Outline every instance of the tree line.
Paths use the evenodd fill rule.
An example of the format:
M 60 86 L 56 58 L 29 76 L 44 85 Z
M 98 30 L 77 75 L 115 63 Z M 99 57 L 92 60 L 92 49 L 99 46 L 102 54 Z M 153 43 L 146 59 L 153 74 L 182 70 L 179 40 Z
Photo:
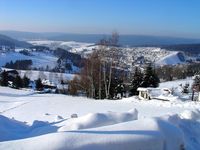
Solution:
M 0 74 L 0 85 L 3 86 L 9 86 L 9 81 L 13 82 L 12 83 L 11 87 L 18 89 L 21 88 L 25 88 L 29 87 L 30 80 L 29 78 L 25 76 L 22 78 L 18 75 L 12 76 L 9 76 L 8 72 L 4 71 Z M 10 78 L 12 77 L 12 79 Z
M 26 70 L 30 69 L 33 63 L 32 64 L 32 60 L 18 60 L 14 62 L 12 61 L 11 60 L 8 64 L 7 62 L 4 67 L 7 68 L 13 69 Z
M 0 85 L 3 86 L 7 86 L 17 89 L 24 88 L 28 88 L 32 87 L 30 85 L 31 82 L 29 81 L 31 81 L 25 74 L 22 78 L 19 74 L 15 75 L 9 75 L 9 73 L 8 72 L 4 70 L 4 72 L 3 70 L 0 74 Z M 44 84 L 43 86 L 42 81 L 39 77 L 34 83 L 35 83 L 35 89 L 39 91 L 42 91 L 44 88 Z
M 156 68 L 156 72 L 159 78 L 163 81 L 170 81 L 178 79 L 185 79 L 187 77 L 191 77 L 193 76 L 200 71 L 200 63 L 189 63 L 191 64 L 187 64 L 171 65 L 167 65 L 159 67 Z

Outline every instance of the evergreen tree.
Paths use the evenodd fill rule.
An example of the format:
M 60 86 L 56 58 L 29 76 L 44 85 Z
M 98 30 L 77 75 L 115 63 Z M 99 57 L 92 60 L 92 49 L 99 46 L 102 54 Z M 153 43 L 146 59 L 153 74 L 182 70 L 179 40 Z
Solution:
M 1 73 L 0 78 L 0 85 L 3 86 L 8 86 L 8 74 L 5 70 Z
M 22 88 L 23 86 L 23 82 L 20 76 L 18 75 L 14 78 L 13 83 L 13 87 L 19 89 L 17 88 Z
M 25 75 L 23 78 L 23 86 L 27 88 L 28 86 L 29 88 L 30 79 Z
M 142 86 L 143 76 L 142 72 L 141 71 L 137 66 L 135 69 L 135 73 L 134 73 L 131 85 L 131 91 L 130 89 L 131 95 L 138 95 L 138 93 L 137 88 Z
M 116 97 L 117 93 L 117 89 L 116 89 L 119 83 L 119 79 L 116 77 L 112 77 L 111 83 L 110 85 L 110 89 L 109 93 L 110 91 L 109 95 L 109 99 L 114 99 L 112 98 Z
M 43 85 L 41 80 L 40 77 L 37 81 L 36 79 L 36 90 L 41 91 L 42 91 L 44 86 Z
M 141 85 L 143 86 L 141 87 L 158 87 L 160 81 L 155 71 L 156 70 L 152 68 L 152 64 L 150 64 L 146 67 L 145 72 L 143 77 L 143 81 Z

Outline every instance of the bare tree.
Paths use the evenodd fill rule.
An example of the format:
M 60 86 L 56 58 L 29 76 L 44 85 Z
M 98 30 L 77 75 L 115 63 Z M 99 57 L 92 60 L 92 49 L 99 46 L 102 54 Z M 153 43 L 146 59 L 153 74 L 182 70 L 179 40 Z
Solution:
M 194 81 L 192 87 L 193 92 L 192 96 L 192 100 L 194 100 L 194 92 L 198 92 L 198 100 L 200 100 L 200 75 L 195 75 L 194 77 Z
M 104 85 L 106 97 L 108 99 L 110 96 L 110 91 L 112 78 L 113 70 L 116 66 L 117 63 L 119 59 L 119 50 L 117 46 L 119 38 L 119 36 L 117 32 L 114 32 L 111 37 L 107 40 L 105 39 L 101 40 L 99 46 L 100 44 L 99 51 L 99 56 L 101 63 L 103 66 L 103 75 Z
M 104 98 L 110 98 L 110 92 L 113 75 L 115 73 L 113 73 L 119 60 L 119 54 L 117 45 L 119 36 L 117 33 L 113 33 L 111 37 L 112 38 L 101 40 L 97 49 L 87 56 L 87 60 L 85 60 L 84 66 L 82 70 L 80 75 L 81 77 L 81 86 L 86 92 L 88 97 L 101 99 Z

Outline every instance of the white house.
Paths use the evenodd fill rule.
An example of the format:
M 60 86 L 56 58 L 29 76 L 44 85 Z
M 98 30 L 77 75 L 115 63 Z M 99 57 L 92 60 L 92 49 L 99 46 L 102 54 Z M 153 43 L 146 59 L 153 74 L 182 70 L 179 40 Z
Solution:
M 165 89 L 155 88 L 144 88 L 140 87 L 136 90 L 139 91 L 139 99 L 144 100 L 158 99 L 161 100 L 168 100 L 167 97 L 169 95 L 171 95 L 171 90 L 164 88 Z

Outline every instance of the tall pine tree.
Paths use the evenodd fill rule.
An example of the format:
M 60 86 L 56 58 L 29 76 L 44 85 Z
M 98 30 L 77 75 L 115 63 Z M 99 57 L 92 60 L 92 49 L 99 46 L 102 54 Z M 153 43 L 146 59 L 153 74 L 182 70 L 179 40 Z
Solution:
M 143 76 L 142 72 L 141 72 L 140 68 L 136 67 L 135 70 L 132 81 L 131 86 L 131 90 L 130 91 L 131 95 L 138 95 L 138 93 L 137 88 L 142 86 Z
M 155 87 L 153 88 L 158 87 L 160 81 L 155 71 L 155 69 L 153 69 L 152 64 L 149 64 L 146 68 L 144 73 L 142 85 L 141 83 L 142 88 L 143 87 Z
M 0 85 L 3 86 L 8 86 L 8 74 L 5 70 L 1 73 L 0 78 Z
M 36 88 L 38 91 L 42 91 L 44 86 L 43 85 L 41 80 L 40 77 L 37 81 L 36 79 Z
M 18 89 L 19 88 L 23 88 L 23 81 L 19 75 L 18 75 L 14 78 L 13 83 L 13 87 Z
M 25 88 L 29 87 L 30 79 L 25 75 L 24 74 L 23 81 L 23 85 Z

